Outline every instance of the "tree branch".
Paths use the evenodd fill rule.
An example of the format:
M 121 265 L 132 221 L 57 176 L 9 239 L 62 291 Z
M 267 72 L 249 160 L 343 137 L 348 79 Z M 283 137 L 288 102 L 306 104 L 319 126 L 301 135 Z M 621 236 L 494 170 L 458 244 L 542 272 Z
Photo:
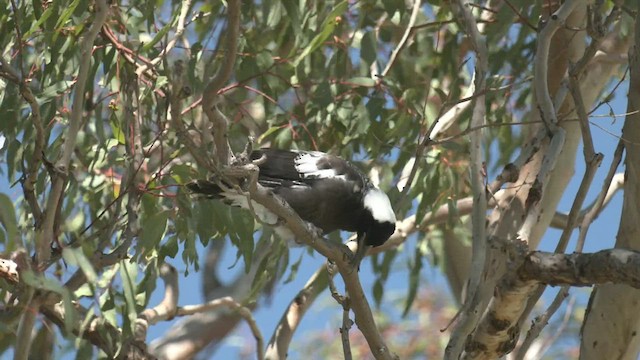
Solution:
M 250 309 L 238 303 L 230 297 L 225 297 L 213 300 L 203 304 L 193 305 L 188 305 L 180 307 L 177 306 L 179 295 L 179 286 L 177 272 L 173 266 L 165 263 L 160 267 L 160 275 L 165 284 L 165 295 L 160 303 L 152 308 L 146 309 L 139 315 L 135 325 L 135 337 L 137 341 L 144 342 L 146 338 L 148 327 L 162 321 L 170 320 L 178 316 L 186 316 L 211 311 L 221 307 L 227 307 L 237 311 L 240 316 L 246 320 L 252 331 L 257 342 L 257 359 L 264 360 L 264 342 L 260 331 Z
M 185 30 L 185 25 L 188 12 L 191 7 L 192 1 L 190 0 L 182 0 L 181 4 L 180 13 L 177 21 L 175 33 L 173 37 L 167 44 L 165 48 L 153 59 L 149 61 L 138 67 L 135 73 L 139 76 L 153 66 L 154 66 L 161 62 L 173 48 L 177 42 L 182 36 Z
M 50 245 L 55 235 L 54 225 L 58 207 L 62 196 L 67 177 L 72 154 L 75 148 L 77 137 L 81 127 L 86 84 L 87 84 L 91 63 L 93 43 L 102 26 L 105 22 L 109 13 L 109 9 L 106 0 L 96 0 L 96 12 L 92 24 L 80 44 L 80 63 L 74 91 L 74 96 L 68 129 L 65 133 L 65 139 L 62 146 L 62 154 L 55 164 L 55 169 L 58 173 L 56 178 L 52 180 L 51 191 L 48 198 L 42 226 L 36 233 L 36 257 L 37 269 L 45 265 L 50 257 Z
M 40 227 L 42 219 L 42 212 L 35 194 L 35 184 L 37 180 L 38 170 L 43 158 L 43 152 L 45 148 L 45 138 L 40 109 L 40 107 L 33 93 L 27 83 L 26 79 L 20 77 L 17 71 L 5 60 L 3 56 L 0 56 L 0 75 L 8 80 L 13 82 L 18 85 L 21 95 L 29 104 L 31 108 L 31 112 L 32 122 L 36 131 L 35 145 L 31 161 L 26 172 L 26 177 L 21 178 L 24 196 L 33 214 L 36 228 Z
M 404 33 L 401 39 L 392 53 L 386 66 L 380 75 L 377 81 L 379 83 L 383 81 L 383 79 L 389 72 L 393 66 L 399 54 L 403 49 L 406 45 L 411 35 L 420 10 L 421 4 L 421 0 L 414 0 L 413 3 L 412 12 L 408 23 Z
M 566 0 L 555 13 L 548 18 L 545 24 L 542 24 L 538 37 L 536 55 L 534 65 L 534 88 L 539 112 L 540 116 L 549 132 L 553 131 L 557 126 L 558 121 L 555 109 L 549 92 L 548 75 L 548 68 L 549 52 L 552 38 L 556 31 L 562 27 L 569 16 L 580 2 L 573 0 Z
M 329 275 L 324 264 L 310 277 L 310 278 L 304 286 L 292 300 L 283 314 L 270 339 L 265 352 L 265 358 L 270 360 L 281 359 L 285 359 L 287 354 L 292 337 L 305 314 L 318 296 L 321 293 L 327 288 Z
M 134 332 L 135 340 L 145 342 L 148 328 L 153 325 L 161 321 L 169 320 L 174 318 L 177 312 L 177 306 L 179 295 L 178 273 L 174 267 L 164 262 L 160 267 L 159 272 L 160 278 L 164 281 L 165 291 L 164 296 L 161 302 L 152 308 L 148 308 L 141 312 L 136 319 Z
M 240 30 L 240 0 L 227 0 L 227 17 L 226 44 L 226 56 L 224 56 L 221 66 L 214 78 L 208 83 L 202 97 L 202 107 L 207 117 L 213 126 L 214 138 L 216 149 L 217 160 L 220 165 L 228 165 L 230 160 L 230 151 L 228 141 L 228 125 L 225 117 L 214 109 L 217 93 L 224 84 L 230 78 L 235 62 L 237 50 L 237 46 Z
M 244 306 L 238 303 L 230 297 L 225 297 L 210 301 L 204 304 L 183 306 L 178 308 L 176 312 L 176 316 L 183 316 L 210 311 L 222 307 L 228 307 L 238 312 L 238 313 L 248 324 L 256 340 L 257 354 L 257 358 L 260 360 L 264 360 L 264 343 L 263 338 L 255 320 L 252 315 L 251 310 Z
M 620 249 L 610 249 L 592 253 L 562 254 L 534 251 L 521 258 L 517 256 L 512 265 L 522 262 L 519 266 L 501 281 L 473 340 L 467 343 L 465 358 L 482 359 L 494 359 L 502 357 L 513 349 L 517 341 L 520 329 L 519 319 L 523 310 L 522 303 L 526 301 L 530 294 L 539 284 L 577 286 L 587 286 L 610 283 L 625 284 L 640 289 L 640 252 Z
M 531 280 L 550 285 L 588 286 L 611 283 L 628 285 L 635 288 L 640 289 L 640 252 L 631 250 L 617 249 L 617 248 L 591 253 L 560 254 L 537 251 L 529 253 L 525 258 L 524 262 L 517 272 L 519 277 L 523 282 Z
M 487 206 L 484 163 L 482 141 L 482 130 L 470 134 L 470 179 L 473 199 L 472 222 L 472 250 L 473 254 L 468 289 L 460 314 L 460 318 L 455 327 L 445 350 L 445 359 L 457 359 L 462 352 L 464 342 L 475 327 L 485 306 L 484 303 L 490 295 L 477 296 L 486 293 L 479 291 L 483 279 L 486 275 L 486 262 L 488 253 L 486 233 L 486 214 Z M 488 68 L 488 53 L 485 39 L 480 33 L 476 22 L 471 13 L 462 1 L 458 0 L 451 3 L 457 19 L 467 35 L 476 54 L 474 78 L 475 91 L 483 93 L 486 85 L 486 76 Z M 470 127 L 477 127 L 484 124 L 486 114 L 485 95 L 480 95 L 475 100 Z

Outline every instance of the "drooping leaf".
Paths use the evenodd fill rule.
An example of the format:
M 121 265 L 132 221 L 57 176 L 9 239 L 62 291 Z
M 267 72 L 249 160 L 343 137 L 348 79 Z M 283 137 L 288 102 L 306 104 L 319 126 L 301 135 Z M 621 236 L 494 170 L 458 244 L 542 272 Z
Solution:
M 342 15 L 348 7 L 348 1 L 344 0 L 337 4 L 327 16 L 321 26 L 321 30 L 303 50 L 293 63 L 293 67 L 297 67 L 300 63 L 305 58 L 311 53 L 317 50 L 329 37 L 333 33 L 337 23 L 337 18 Z
M 409 287 L 402 316 L 406 317 L 409 312 L 417 294 L 420 282 L 420 273 L 423 265 L 422 261 L 422 254 L 420 246 L 416 246 L 414 253 L 414 258 L 410 265 L 409 274 L 408 272 L 409 280 Z M 423 237 L 422 241 L 426 241 Z
M 7 241 L 5 244 L 5 251 L 14 249 L 19 242 L 19 236 L 16 218 L 14 205 L 10 198 L 4 193 L 0 193 L 0 223 L 3 227 L 6 233 L 7 237 Z
M 62 256 L 69 265 L 76 266 L 80 267 L 80 268 L 86 276 L 89 283 L 94 283 L 98 278 L 97 274 L 90 261 L 84 254 L 81 248 L 77 248 L 65 247 L 62 252 Z
M 143 220 L 142 225 L 142 232 L 139 238 L 138 248 L 141 254 L 147 253 L 158 246 L 165 234 L 167 226 L 168 216 L 169 215 L 167 211 L 161 211 Z

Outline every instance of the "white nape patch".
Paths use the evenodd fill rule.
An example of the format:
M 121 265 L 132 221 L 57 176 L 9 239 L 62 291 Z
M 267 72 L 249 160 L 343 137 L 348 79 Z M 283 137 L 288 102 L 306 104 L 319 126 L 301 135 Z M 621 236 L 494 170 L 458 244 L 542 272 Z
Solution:
M 262 205 L 254 201 L 251 201 L 253 210 L 260 221 L 270 225 L 275 225 L 278 221 L 278 216 L 267 209 Z M 230 201 L 232 206 L 238 206 L 251 211 L 251 209 L 248 204 L 248 197 L 240 194 L 234 193 L 230 193 L 224 192 L 223 196 Z
M 373 218 L 380 223 L 385 222 L 396 223 L 396 217 L 387 195 L 382 191 L 376 188 L 371 188 L 373 189 L 368 190 L 364 198 L 364 204 L 365 208 L 369 210 L 372 214 Z
M 337 175 L 334 169 L 318 169 L 317 162 L 326 154 L 319 152 L 309 152 L 307 153 L 302 153 L 295 158 L 295 169 L 300 173 L 303 178 L 335 178 L 346 179 L 344 175 Z

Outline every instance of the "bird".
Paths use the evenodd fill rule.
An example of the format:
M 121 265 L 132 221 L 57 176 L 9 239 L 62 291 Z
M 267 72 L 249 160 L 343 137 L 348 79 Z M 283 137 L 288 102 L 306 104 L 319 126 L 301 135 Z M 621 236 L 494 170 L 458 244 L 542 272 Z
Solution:
M 302 220 L 312 223 L 325 234 L 338 230 L 342 230 L 356 233 L 358 246 L 355 257 L 363 257 L 367 247 L 381 246 L 395 231 L 396 217 L 387 194 L 375 186 L 366 175 L 351 163 L 337 156 L 318 151 L 288 150 L 269 148 L 262 148 L 251 152 L 250 158 L 256 162 L 259 168 L 258 183 L 286 201 Z M 279 223 L 277 216 L 253 200 L 250 207 L 248 197 L 231 188 L 212 180 L 196 180 L 187 184 L 187 188 L 193 193 L 220 200 L 230 205 L 252 210 L 261 222 L 271 225 L 279 236 L 287 241 L 293 239 L 293 233 L 283 224 Z

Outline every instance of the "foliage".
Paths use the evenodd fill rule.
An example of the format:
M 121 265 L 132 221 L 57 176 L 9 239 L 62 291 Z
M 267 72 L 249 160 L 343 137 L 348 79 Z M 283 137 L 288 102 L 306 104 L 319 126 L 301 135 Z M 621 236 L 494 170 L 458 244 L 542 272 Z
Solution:
M 79 318 L 65 317 L 59 332 L 71 340 L 78 329 L 74 321 L 87 325 L 96 317 L 119 331 L 114 339 L 103 333 L 101 343 L 117 352 L 134 335 L 136 318 L 150 303 L 163 262 L 182 263 L 187 276 L 201 269 L 202 250 L 214 242 L 228 241 L 233 245 L 237 266 L 256 274 L 246 298 L 235 300 L 252 307 L 286 274 L 294 275 L 306 259 L 291 257 L 284 243 L 247 213 L 215 201 L 195 201 L 182 187 L 190 180 L 209 176 L 211 170 L 198 165 L 181 136 L 190 137 L 205 156 L 212 157 L 211 126 L 199 105 L 207 84 L 225 58 L 226 2 L 136 0 L 110 3 L 107 17 L 88 55 L 80 47 L 97 16 L 96 3 L 76 0 L 20 2 L 11 1 L 0 4 L 0 34 L 0 55 L 5 63 L 0 70 L 0 121 L 2 192 L 0 196 L 0 242 L 6 257 L 21 247 L 30 255 L 38 252 L 47 213 L 53 213 L 53 238 L 44 240 L 51 251 L 48 261 L 36 265 L 28 284 L 56 294 L 71 315 L 74 304 L 80 304 Z M 408 263 L 407 290 L 398 309 L 405 314 L 425 310 L 420 270 L 428 263 L 446 267 L 442 229 L 454 229 L 468 245 L 467 219 L 456 215 L 456 200 L 470 196 L 467 138 L 459 134 L 470 127 L 471 110 L 463 109 L 456 122 L 422 153 L 420 149 L 432 124 L 465 97 L 475 62 L 471 47 L 447 2 L 426 1 L 417 16 L 407 45 L 398 49 L 413 12 L 403 1 L 381 0 L 352 1 L 264 0 L 242 2 L 238 55 L 231 80 L 219 91 L 217 107 L 229 120 L 230 148 L 239 153 L 252 135 L 260 146 L 322 150 L 352 159 L 364 169 L 375 169 L 378 183 L 389 195 L 400 219 L 413 215 L 420 219 L 428 212 L 447 205 L 451 216 L 437 228 L 419 228 L 413 249 L 394 249 L 371 256 L 374 272 L 373 299 L 378 305 L 388 299 L 385 294 L 387 278 L 394 265 Z M 532 108 L 532 82 L 536 32 L 524 23 L 514 23 L 514 13 L 503 7 L 490 22 L 482 24 L 491 56 L 485 99 L 488 111 L 483 143 L 490 177 L 513 158 L 529 132 L 517 126 Z M 527 19 L 537 19 L 544 10 L 525 1 L 509 1 Z M 406 194 L 401 193 L 412 159 L 418 153 L 416 175 Z M 75 142 L 69 170 L 57 168 L 68 143 Z M 0 327 L 4 339 L 17 332 L 18 320 Z M 186 31 L 165 55 L 182 20 Z M 78 354 L 92 351 L 85 339 L 76 343 Z M 91 58 L 86 78 L 80 74 L 83 57 Z M 65 187 L 60 200 L 52 200 L 58 181 Z M 73 112 L 81 113 L 78 133 L 73 133 Z M 0 351 L 8 351 L 13 342 L 0 340 Z M 406 323 L 393 331 L 418 331 Z M 86 91 L 77 93 L 78 81 L 86 81 Z M 400 53 L 384 75 L 394 50 Z M 187 3 L 186 21 L 180 17 Z

